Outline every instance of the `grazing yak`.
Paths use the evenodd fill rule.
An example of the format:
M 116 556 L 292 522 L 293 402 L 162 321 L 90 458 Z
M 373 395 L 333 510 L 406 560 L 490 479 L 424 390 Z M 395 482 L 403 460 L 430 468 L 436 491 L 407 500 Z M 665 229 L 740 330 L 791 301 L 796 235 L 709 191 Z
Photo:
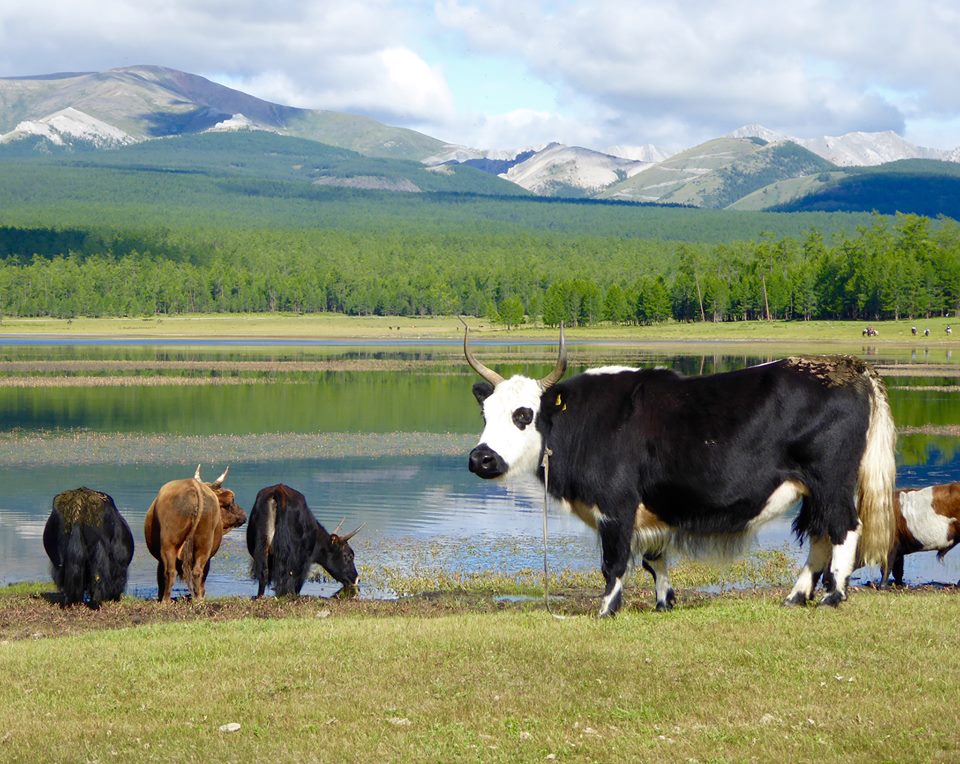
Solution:
M 63 605 L 71 605 L 83 601 L 85 594 L 91 607 L 96 608 L 105 600 L 119 600 L 126 586 L 128 568 L 134 554 L 134 539 L 129 526 L 119 512 L 112 497 L 105 493 L 83 487 L 57 493 L 53 500 L 52 510 L 43 531 L 43 546 L 51 562 L 52 579 L 63 595 Z
M 918 489 L 901 489 L 896 492 L 896 536 L 890 555 L 889 570 L 898 586 L 903 584 L 904 558 L 906 554 L 923 551 L 937 551 L 939 560 L 960 542 L 960 481 Z
M 475 359 L 464 334 L 464 352 L 469 365 L 485 380 L 473 386 L 486 423 L 478 444 L 470 453 L 468 467 L 480 478 L 491 479 L 524 472 L 547 476 L 549 493 L 599 532 L 605 586 L 600 616 L 613 615 L 622 603 L 622 580 L 633 558 L 654 575 L 657 609 L 670 609 L 674 599 L 663 555 L 672 548 L 737 552 L 760 524 L 797 507 L 794 531 L 809 540 L 808 558 L 785 604 L 800 605 L 811 599 L 818 577 L 829 568 L 834 583 L 820 603 L 835 606 L 844 600 L 859 546 L 869 564 L 886 564 L 895 528 L 893 505 L 895 432 L 883 382 L 872 367 L 851 357 L 791 358 L 715 375 L 685 377 L 667 369 L 595 368 L 561 382 L 567 364 L 562 327 L 559 355 L 553 371 L 539 381 L 518 374 L 507 380 Z
M 232 528 L 241 526 L 246 520 L 246 513 L 236 504 L 234 492 L 221 487 L 229 468 L 213 483 L 201 482 L 199 464 L 193 478 L 174 480 L 163 485 L 146 513 L 144 530 L 147 547 L 158 563 L 157 572 L 158 598 L 161 602 L 170 600 L 172 590 L 177 574 L 181 575 L 193 597 L 198 600 L 203 598 L 211 559 L 219 549 L 224 534 Z
M 247 548 L 252 557 L 251 576 L 258 581 L 257 598 L 262 597 L 268 581 L 277 595 L 299 594 L 313 564 L 318 563 L 337 581 L 345 586 L 356 587 L 359 577 L 354 561 L 354 552 L 348 542 L 362 526 L 345 535 L 338 535 L 341 523 L 332 534 L 327 532 L 311 512 L 303 494 L 283 483 L 261 489 L 251 510 L 247 531 Z

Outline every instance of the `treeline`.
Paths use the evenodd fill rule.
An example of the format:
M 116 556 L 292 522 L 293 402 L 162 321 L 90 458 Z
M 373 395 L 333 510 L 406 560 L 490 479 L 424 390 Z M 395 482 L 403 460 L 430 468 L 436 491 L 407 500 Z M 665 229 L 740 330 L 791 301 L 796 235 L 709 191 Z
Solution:
M 221 231 L 162 231 L 110 236 L 65 232 L 0 228 L 0 253 L 4 242 L 16 241 L 20 252 L 0 258 L 0 313 L 12 316 L 128 316 L 205 312 L 336 312 L 354 315 L 486 315 L 511 326 L 528 321 L 582 325 L 601 322 L 722 321 L 759 319 L 878 319 L 943 315 L 960 309 L 960 226 L 953 221 L 908 215 L 891 218 L 875 216 L 870 224 L 828 240 L 814 229 L 801 237 L 764 235 L 754 240 L 714 244 L 567 234 L 463 232 L 427 234 L 329 230 Z M 43 247 L 28 256 L 21 246 L 32 234 Z M 63 254 L 50 251 L 61 243 L 68 248 Z

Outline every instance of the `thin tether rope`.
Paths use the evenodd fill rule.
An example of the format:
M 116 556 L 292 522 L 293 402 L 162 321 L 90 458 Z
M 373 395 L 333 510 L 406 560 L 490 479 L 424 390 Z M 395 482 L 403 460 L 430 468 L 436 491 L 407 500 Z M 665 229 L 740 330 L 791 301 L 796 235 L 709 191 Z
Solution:
M 551 609 L 549 598 L 548 546 L 548 530 L 547 519 L 549 499 L 549 458 L 553 452 L 547 447 L 545 447 L 541 465 L 544 470 L 544 490 L 543 513 L 543 564 L 544 580 L 543 584 L 544 592 L 544 602 L 547 612 L 554 618 L 560 620 L 565 620 L 566 616 L 554 613 Z

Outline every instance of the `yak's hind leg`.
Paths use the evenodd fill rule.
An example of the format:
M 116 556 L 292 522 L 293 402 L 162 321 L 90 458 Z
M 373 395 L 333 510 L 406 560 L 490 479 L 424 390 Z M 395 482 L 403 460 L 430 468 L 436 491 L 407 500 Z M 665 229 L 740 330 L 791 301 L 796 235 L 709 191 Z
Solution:
M 176 548 L 167 546 L 163 549 L 158 567 L 158 586 L 159 590 L 158 597 L 159 601 L 163 602 L 167 602 L 171 601 L 171 595 L 177 574 L 177 570 L 178 562 Z
M 666 611 L 671 609 L 677 600 L 669 577 L 665 554 L 671 543 L 673 534 L 672 530 L 642 504 L 637 509 L 634 519 L 632 550 L 634 559 L 639 558 L 644 569 L 651 574 L 654 579 L 656 611 Z
M 670 581 L 665 557 L 660 554 L 655 556 L 642 555 L 642 565 L 645 570 L 650 573 L 654 581 L 656 608 L 657 612 L 671 610 L 676 602 L 675 592 Z
M 846 590 L 856 562 L 856 554 L 860 536 L 860 526 L 858 522 L 857 527 L 849 531 L 843 541 L 832 546 L 832 555 L 830 563 L 830 589 L 819 604 L 836 607 L 847 598 Z
M 813 596 L 813 592 L 817 581 L 822 573 L 831 562 L 831 556 L 833 548 L 828 537 L 820 537 L 815 539 L 810 539 L 807 559 L 790 594 L 783 604 L 789 606 L 805 605 Z

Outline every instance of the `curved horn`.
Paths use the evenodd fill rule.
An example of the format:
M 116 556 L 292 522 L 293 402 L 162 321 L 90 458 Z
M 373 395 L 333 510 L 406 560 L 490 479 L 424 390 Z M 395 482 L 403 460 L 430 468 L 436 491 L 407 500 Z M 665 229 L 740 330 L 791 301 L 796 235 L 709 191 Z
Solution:
M 200 480 L 201 480 L 200 472 L 201 466 L 202 465 L 198 464 L 195 472 L 194 479 L 199 481 Z
M 363 522 L 355 529 L 349 533 L 339 537 L 342 542 L 347 542 L 360 530 L 367 524 Z
M 563 325 L 561 322 L 560 330 L 558 358 L 554 368 L 548 375 L 541 379 L 538 383 L 544 392 L 561 379 L 566 370 L 567 364 L 567 358 Z
M 499 384 L 504 381 L 503 377 L 480 362 L 469 349 L 468 340 L 468 329 L 465 324 L 464 343 L 464 354 L 469 365 L 485 380 L 495 387 Z
M 217 480 L 210 484 L 212 488 L 219 488 L 224 481 L 227 475 L 229 469 L 229 465 L 220 476 Z

